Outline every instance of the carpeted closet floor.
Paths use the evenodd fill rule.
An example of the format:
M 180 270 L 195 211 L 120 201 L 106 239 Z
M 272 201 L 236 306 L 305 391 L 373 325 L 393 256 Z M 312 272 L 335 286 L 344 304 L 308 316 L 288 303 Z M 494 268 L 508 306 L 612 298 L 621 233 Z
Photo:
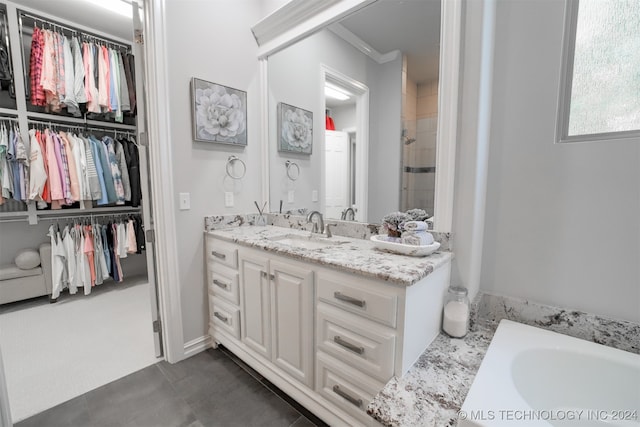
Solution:
M 95 288 L 89 296 L 80 294 L 70 295 L 65 291 L 56 304 L 49 304 L 47 297 L 0 306 L 0 348 L 2 352 L 13 421 L 17 422 L 157 362 L 155 355 L 151 321 L 149 287 L 146 277 L 131 277 L 119 285 L 110 281 Z

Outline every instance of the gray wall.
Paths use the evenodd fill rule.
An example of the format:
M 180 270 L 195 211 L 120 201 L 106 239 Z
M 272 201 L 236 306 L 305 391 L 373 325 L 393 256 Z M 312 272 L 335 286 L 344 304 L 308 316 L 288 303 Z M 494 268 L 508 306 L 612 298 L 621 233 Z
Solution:
M 208 311 L 203 249 L 203 218 L 207 215 L 255 211 L 254 200 L 261 201 L 262 165 L 260 139 L 257 45 L 249 28 L 262 17 L 260 0 L 236 0 L 166 0 L 167 53 L 170 84 L 169 104 L 171 117 L 171 137 L 173 149 L 176 222 L 184 340 L 188 342 L 206 334 Z M 195 143 L 192 139 L 189 83 L 193 76 L 209 81 L 247 91 L 248 107 L 248 146 L 244 148 L 205 143 Z M 232 187 L 224 180 L 226 159 L 233 154 L 241 158 L 247 165 L 246 176 Z M 181 191 L 191 194 L 191 210 L 178 211 L 178 195 Z M 224 189 L 232 188 L 235 193 L 235 207 L 224 208 Z
M 499 0 L 497 5 L 490 156 L 481 288 L 489 292 L 527 298 L 539 302 L 568 307 L 636 322 L 640 321 L 640 142 L 636 139 L 621 143 L 592 143 L 554 144 L 554 136 L 563 26 L 563 0 L 533 0 L 509 1 Z

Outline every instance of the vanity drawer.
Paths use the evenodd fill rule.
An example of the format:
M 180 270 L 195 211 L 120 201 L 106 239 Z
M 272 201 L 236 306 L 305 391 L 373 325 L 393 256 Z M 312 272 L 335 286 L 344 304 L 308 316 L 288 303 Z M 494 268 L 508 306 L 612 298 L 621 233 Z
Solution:
M 208 266 L 208 285 L 209 293 L 215 296 L 222 298 L 235 305 L 239 305 L 239 275 L 237 271 L 215 264 Z
M 240 337 L 240 309 L 225 303 L 221 300 L 210 295 L 209 297 L 210 317 L 213 324 L 216 328 L 218 327 L 230 334 L 238 340 Z
M 216 239 L 211 236 L 206 236 L 206 242 L 207 264 L 211 263 L 212 261 L 220 263 L 234 269 L 238 269 L 237 256 L 237 249 L 235 245 Z
M 366 408 L 375 395 L 383 388 L 384 384 L 375 381 L 321 352 L 317 352 L 316 391 L 323 397 L 366 425 L 371 425 L 372 419 L 366 412 Z
M 388 328 L 326 304 L 320 303 L 317 309 L 317 347 L 336 358 L 349 364 L 367 374 L 381 381 L 386 382 L 393 376 L 396 334 Z
M 393 327 L 396 325 L 397 297 L 394 293 L 386 293 L 371 289 L 371 282 L 360 279 L 354 276 L 339 274 L 323 270 L 317 273 L 317 295 L 320 300 Z

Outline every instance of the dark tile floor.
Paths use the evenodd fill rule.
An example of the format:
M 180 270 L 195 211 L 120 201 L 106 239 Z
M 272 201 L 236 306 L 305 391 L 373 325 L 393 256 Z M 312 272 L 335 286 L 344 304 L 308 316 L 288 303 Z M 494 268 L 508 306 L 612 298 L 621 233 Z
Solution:
M 163 361 L 94 390 L 20 422 L 15 427 L 107 427 L 152 427 L 259 426 L 292 427 L 327 426 L 325 424 L 221 346 L 218 350 L 211 349 L 173 365 Z

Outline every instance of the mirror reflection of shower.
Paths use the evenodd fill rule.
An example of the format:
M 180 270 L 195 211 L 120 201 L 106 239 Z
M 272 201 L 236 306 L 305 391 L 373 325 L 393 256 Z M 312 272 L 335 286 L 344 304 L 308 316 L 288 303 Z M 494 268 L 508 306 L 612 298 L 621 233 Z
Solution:
M 401 138 L 403 154 L 402 171 L 402 191 L 401 206 L 403 211 L 416 208 L 424 209 L 428 214 L 433 215 L 434 211 L 436 155 L 438 104 L 438 79 L 436 78 L 421 82 L 412 81 L 403 67 L 403 98 L 402 131 Z

